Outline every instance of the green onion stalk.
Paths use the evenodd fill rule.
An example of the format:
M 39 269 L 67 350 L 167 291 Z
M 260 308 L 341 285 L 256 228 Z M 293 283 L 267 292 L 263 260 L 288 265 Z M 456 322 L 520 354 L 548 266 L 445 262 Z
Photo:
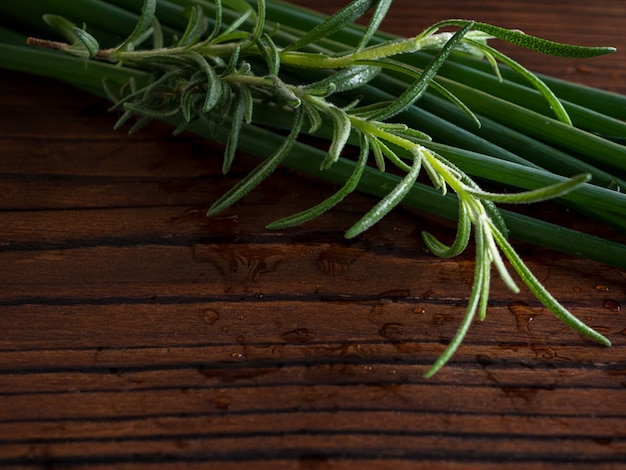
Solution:
M 360 235 L 400 204 L 458 221 L 457 233 L 449 246 L 425 231 L 422 240 L 429 251 L 440 257 L 458 256 L 472 242 L 476 249 L 474 277 L 466 314 L 455 336 L 425 376 L 432 376 L 452 357 L 476 316 L 486 318 L 492 268 L 513 292 L 520 290 L 509 271 L 511 267 L 542 303 L 570 327 L 606 346 L 610 340 L 584 324 L 552 297 L 519 257 L 508 239 L 513 238 L 626 269 L 626 245 L 497 207 L 497 203 L 526 204 L 550 199 L 621 233 L 626 232 L 626 123 L 626 97 L 533 73 L 489 44 L 493 37 L 545 54 L 573 57 L 589 57 L 613 52 L 612 47 L 586 47 L 563 44 L 479 22 L 452 19 L 438 22 L 412 38 L 397 37 L 377 31 L 392 0 L 354 0 L 330 17 L 276 0 L 81 0 L 24 0 L 0 4 L 0 63 L 2 67 L 57 79 L 111 100 L 111 108 L 121 116 L 114 127 L 136 132 L 153 119 L 171 123 L 175 134 L 188 130 L 224 144 L 222 171 L 227 174 L 240 151 L 261 157 L 260 163 L 207 209 L 209 218 L 233 205 L 282 164 L 341 186 L 338 191 L 312 208 L 268 224 L 269 229 L 285 229 L 323 214 L 356 189 L 380 198 L 345 234 L 349 239 Z M 371 20 L 363 27 L 354 23 L 369 11 Z

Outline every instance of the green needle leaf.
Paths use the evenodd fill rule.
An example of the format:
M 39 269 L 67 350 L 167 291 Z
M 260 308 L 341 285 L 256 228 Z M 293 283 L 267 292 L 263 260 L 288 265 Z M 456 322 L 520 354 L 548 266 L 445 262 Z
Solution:
M 477 128 L 481 128 L 481 123 L 479 119 L 473 111 L 461 100 L 455 95 L 442 85 L 440 84 L 433 78 L 429 83 L 429 87 L 441 94 L 445 98 L 447 99 L 461 110 L 466 115 L 473 121 Z
M 366 47 L 384 19 L 391 5 L 392 0 L 379 0 L 361 40 L 355 50 L 358 51 Z
M 139 19 L 133 31 L 121 45 L 117 47 L 118 51 L 134 50 L 135 43 L 142 38 L 145 32 L 150 28 L 156 9 L 157 0 L 144 0 L 144 2 Z
M 601 334 L 591 328 L 574 316 L 559 303 L 545 288 L 532 273 L 507 241 L 494 226 L 490 224 L 493 237 L 500 248 L 524 282 L 538 299 L 561 320 L 571 328 L 578 332 L 591 338 L 601 344 L 608 346 L 612 345 L 610 340 Z
M 476 267 L 474 272 L 473 285 L 465 315 L 463 320 L 455 335 L 444 351 L 430 368 L 424 375 L 425 378 L 430 378 L 440 370 L 449 360 L 453 356 L 465 337 L 474 318 L 477 309 L 481 301 L 481 297 L 483 293 L 486 261 L 484 259 L 485 254 L 484 245 L 484 234 L 481 227 L 477 227 L 476 234 Z
M 206 32 L 208 25 L 206 18 L 203 13 L 202 7 L 198 5 L 195 5 L 187 9 L 186 13 L 189 15 L 189 20 L 186 29 L 178 43 L 178 47 L 188 47 L 198 42 L 203 34 Z
M 388 106 L 374 115 L 372 119 L 384 120 L 403 111 L 414 103 L 425 91 L 429 83 L 434 77 L 449 56 L 462 39 L 470 30 L 473 24 L 472 22 L 468 22 L 463 28 L 458 31 L 449 39 L 441 50 L 424 70 L 419 78 L 401 95 Z
M 264 60 L 267 65 L 269 71 L 269 75 L 277 76 L 279 74 L 280 64 L 280 57 L 279 52 L 275 44 L 268 34 L 263 34 L 257 41 L 258 48 L 263 57 Z
M 264 27 L 265 27 L 266 7 L 265 0 L 257 0 L 257 18 L 255 26 L 250 38 L 250 43 L 256 43 L 263 33 Z
M 57 15 L 50 14 L 46 14 L 42 16 L 42 18 L 46 24 L 47 24 L 55 30 L 62 34 L 69 43 L 76 43 L 79 39 L 75 32 L 76 25 L 64 17 Z
M 379 139 L 375 136 L 368 135 L 367 138 L 370 145 L 371 145 L 377 167 L 380 172 L 383 173 L 385 172 L 386 166 L 382 148 L 382 144 Z
M 478 306 L 479 318 L 483 322 L 486 318 L 486 317 L 490 292 L 491 274 L 491 267 L 492 261 L 490 258 L 490 253 L 484 253 L 486 254 L 476 261 L 482 261 L 483 265 L 480 269 L 482 270 L 482 274 L 480 294 L 479 295 L 480 301 Z
M 564 44 L 529 35 L 522 32 L 499 27 L 484 23 L 478 22 L 474 22 L 474 28 L 495 37 L 527 49 L 554 56 L 578 58 L 584 58 L 597 56 L 615 52 L 615 47 L 592 47 Z M 428 29 L 431 31 L 446 26 L 462 26 L 468 24 L 467 20 L 452 19 L 439 22 Z
M 367 12 L 374 4 L 379 3 L 375 0 L 357 0 L 350 3 L 330 17 L 324 21 L 295 41 L 283 48 L 283 52 L 301 49 L 306 46 L 327 37 L 352 23 Z
M 253 10 L 248 8 L 246 11 L 239 16 L 220 34 L 212 40 L 213 43 L 217 43 L 226 42 L 232 39 L 238 39 L 244 38 L 249 36 L 241 32 L 237 32 L 238 28 L 244 24 L 254 13 Z
M 164 47 L 164 42 L 163 31 L 160 23 L 157 17 L 154 15 L 152 22 L 152 49 L 160 49 Z
M 184 118 L 186 122 L 190 122 L 194 116 L 196 112 L 195 104 L 199 101 L 199 94 L 196 89 L 196 87 L 200 87 L 204 82 L 203 79 L 195 79 L 197 80 L 190 81 L 187 85 L 182 91 L 180 96 L 180 100 L 181 110 Z
M 227 174 L 231 167 L 239 141 L 239 137 L 242 126 L 245 119 L 248 105 L 247 98 L 244 92 L 240 92 L 237 97 L 232 116 L 232 123 L 225 149 L 222 170 L 223 174 Z
M 413 162 L 410 172 L 395 186 L 393 190 L 389 193 L 362 218 L 349 229 L 344 236 L 347 238 L 353 238 L 369 228 L 376 223 L 392 210 L 404 197 L 408 193 L 418 177 L 420 171 L 422 159 L 420 155 L 416 153 Z
M 213 28 L 206 41 L 208 43 L 212 41 L 219 33 L 222 26 L 223 12 L 223 7 L 222 0 L 214 0 L 215 11 Z
M 173 116 L 179 112 L 180 108 L 181 107 L 177 106 L 167 109 L 154 109 L 134 103 L 125 103 L 124 106 L 125 109 L 143 117 L 154 119 L 162 119 L 168 117 Z
M 241 52 L 241 49 L 239 45 L 235 46 L 227 64 L 226 68 L 222 71 L 220 75 L 224 77 L 228 76 L 234 73 L 239 65 L 239 60 Z
M 323 120 L 320 113 L 315 106 L 307 102 L 303 102 L 303 108 L 305 112 L 307 118 L 309 122 L 309 133 L 313 134 L 323 125 Z
M 321 169 L 327 169 L 338 159 L 350 136 L 351 130 L 352 128 L 350 120 L 346 112 L 341 109 L 331 105 L 324 110 L 331 116 L 333 123 L 333 135 L 332 140 L 327 157 L 322 164 Z
M 45 23 L 63 35 L 72 45 L 67 51 L 80 56 L 91 58 L 95 57 L 99 49 L 99 43 L 94 37 L 83 29 L 77 27 L 74 23 L 59 15 L 46 14 L 42 17 Z
M 481 199 L 489 200 L 494 202 L 520 204 L 521 203 L 534 203 L 556 198 L 568 193 L 577 187 L 591 180 L 591 175 L 587 174 L 582 174 L 551 185 L 542 187 L 534 190 L 511 194 L 495 193 L 488 192 L 475 188 L 467 188 L 467 192 Z
M 271 156 L 265 160 L 247 175 L 237 184 L 216 201 L 207 211 L 206 215 L 210 217 L 229 207 L 263 181 L 270 173 L 274 171 L 290 151 L 296 141 L 302 127 L 304 118 L 304 113 L 300 107 L 295 112 L 294 123 L 291 132 L 277 151 Z
M 542 94 L 558 119 L 562 122 L 571 125 L 572 122 L 564 106 L 551 89 L 536 75 L 532 73 L 520 64 L 497 50 L 481 42 L 468 39 L 465 40 L 487 54 L 496 58 L 518 73 L 532 85 L 537 90 Z
M 300 87 L 305 91 L 312 94 L 319 94 L 325 96 L 334 93 L 340 93 L 359 88 L 368 83 L 378 75 L 381 71 L 380 67 L 365 65 L 356 66 L 344 68 L 335 73 L 328 76 L 321 80 Z
M 202 109 L 203 112 L 207 113 L 213 109 L 220 101 L 222 97 L 223 91 L 222 83 L 219 79 L 215 70 L 202 55 L 194 51 L 189 51 L 185 54 L 198 64 L 203 72 L 206 74 L 206 83 L 207 89 L 204 102 Z
M 450 258 L 458 255 L 466 249 L 470 238 L 471 230 L 471 225 L 470 218 L 465 205 L 461 202 L 459 202 L 459 215 L 457 233 L 454 241 L 451 246 L 447 246 L 435 238 L 434 236 L 427 232 L 422 232 L 422 238 L 428 249 L 430 251 L 436 256 L 443 258 Z
M 495 266 L 501 279 L 504 283 L 512 292 L 517 293 L 521 291 L 511 276 L 504 263 L 492 234 L 493 229 L 489 227 L 496 226 L 494 223 L 488 224 L 488 217 L 481 215 L 476 225 L 480 224 L 483 227 L 488 227 L 485 229 L 485 248 L 488 253 L 488 257 Z M 502 235 L 501 231 L 498 235 Z
M 281 229 L 301 224 L 314 218 L 326 212 L 344 199 L 349 194 L 355 190 L 359 182 L 365 168 L 368 159 L 369 149 L 368 140 L 361 134 L 360 151 L 359 158 L 353 172 L 343 186 L 331 196 L 319 204 L 306 210 L 288 217 L 281 219 L 267 225 L 266 228 L 272 230 L 277 229 Z
M 88 58 L 92 58 L 96 56 L 99 50 L 99 44 L 97 40 L 91 35 L 84 30 L 76 27 L 74 27 L 73 30 L 74 35 L 77 37 L 80 43 L 84 47 L 88 54 Z

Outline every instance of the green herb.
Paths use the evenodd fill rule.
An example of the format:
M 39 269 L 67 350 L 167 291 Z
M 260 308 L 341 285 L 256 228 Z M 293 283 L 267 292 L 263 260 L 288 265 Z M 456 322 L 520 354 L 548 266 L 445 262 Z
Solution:
M 431 377 L 448 361 L 462 341 L 476 314 L 485 319 L 493 266 L 510 290 L 519 291 L 505 264 L 506 259 L 541 302 L 570 327 L 608 347 L 609 340 L 577 319 L 552 297 L 528 269 L 508 241 L 509 229 L 514 237 L 626 268 L 626 246 L 496 208 L 495 203 L 519 204 L 555 199 L 620 230 L 626 229 L 626 197 L 620 192 L 626 172 L 626 148 L 619 142 L 626 134 L 621 107 L 600 104 L 625 98 L 536 76 L 486 43 L 496 37 L 539 52 L 572 57 L 585 57 L 612 52 L 613 48 L 571 46 L 482 23 L 462 20 L 441 21 L 411 39 L 392 37 L 376 32 L 392 1 L 354 0 L 328 19 L 279 1 L 204 0 L 82 1 L 80 9 L 49 0 L 14 8 L 6 13 L 36 27 L 36 17 L 50 8 L 43 20 L 65 39 L 28 39 L 28 43 L 43 49 L 25 47 L 15 32 L 0 29 L 0 58 L 4 67 L 50 76 L 109 97 L 121 115 L 116 127 L 128 125 L 133 133 L 154 118 L 172 123 L 177 133 L 187 129 L 225 143 L 223 171 L 228 173 L 238 149 L 261 156 L 263 161 L 208 209 L 209 217 L 233 205 L 282 164 L 343 184 L 337 192 L 314 207 L 267 225 L 274 230 L 306 222 L 326 212 L 355 189 L 380 196 L 380 201 L 346 232 L 346 237 L 357 237 L 401 203 L 459 220 L 457 234 L 450 246 L 424 232 L 424 243 L 435 256 L 452 257 L 466 250 L 473 232 L 476 255 L 474 280 L 465 317 L 454 339 L 426 374 Z M 503 182 L 521 189 L 497 193 L 481 189 L 477 181 Z M 96 36 L 69 20 L 80 15 L 88 24 L 114 45 L 102 46 Z M 300 143 L 299 136 L 305 133 L 320 137 L 327 150 Z M 361 149 L 356 162 L 345 159 L 343 150 L 348 145 Z M 370 9 L 374 9 L 367 28 L 352 24 Z M 430 179 L 430 187 L 416 181 L 422 172 Z M 571 101 L 559 100 L 552 88 L 563 91 Z

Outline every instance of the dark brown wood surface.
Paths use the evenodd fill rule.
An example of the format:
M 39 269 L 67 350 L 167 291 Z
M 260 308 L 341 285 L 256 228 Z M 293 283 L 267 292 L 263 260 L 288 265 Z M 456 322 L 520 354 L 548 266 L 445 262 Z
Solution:
M 111 130 L 115 119 L 102 101 L 59 84 L 3 71 L 0 79 L 0 466 L 29 468 L 404 469 L 459 469 L 626 468 L 626 272 L 517 243 L 539 278 L 572 312 L 610 337 L 615 346 L 603 349 L 563 326 L 525 290 L 517 296 L 495 281 L 487 321 L 474 324 L 464 345 L 446 368 L 429 381 L 421 376 L 454 334 L 467 304 L 473 266 L 471 254 L 447 261 L 428 256 L 418 234 L 423 230 L 451 235 L 453 225 L 398 209 L 377 227 L 349 242 L 341 233 L 375 201 L 356 194 L 319 220 L 285 232 L 265 231 L 264 224 L 317 202 L 333 188 L 283 169 L 234 208 L 213 219 L 204 218 L 205 209 L 255 162 L 242 155 L 230 176 L 220 176 L 220 147 L 192 136 L 173 138 L 166 126 L 154 125 L 133 136 Z M 626 4 L 620 1 L 396 1 L 384 25 L 388 31 L 410 36 L 440 18 L 463 17 L 520 29 L 557 40 L 619 46 L 622 51 L 610 57 L 572 61 L 506 48 L 532 70 L 626 93 Z M 297 2 L 329 12 L 339 6 L 338 1 Z

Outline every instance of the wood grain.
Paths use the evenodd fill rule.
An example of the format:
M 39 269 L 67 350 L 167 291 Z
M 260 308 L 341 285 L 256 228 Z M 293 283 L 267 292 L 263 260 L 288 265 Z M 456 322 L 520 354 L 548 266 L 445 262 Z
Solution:
M 284 169 L 222 216 L 206 219 L 205 208 L 249 169 L 254 161 L 242 154 L 228 177 L 220 175 L 220 147 L 193 136 L 172 137 L 167 126 L 153 125 L 133 137 L 111 130 L 116 117 L 106 113 L 106 103 L 57 83 L 2 71 L 0 75 L 0 339 L 0 465 L 4 468 L 236 469 L 247 468 L 296 469 L 472 469 L 625 468 L 626 459 L 626 272 L 518 243 L 519 250 L 543 283 L 575 314 L 611 338 L 615 346 L 604 349 L 564 327 L 525 290 L 516 296 L 495 281 L 487 320 L 474 325 L 459 352 L 443 371 L 428 381 L 421 376 L 454 335 L 467 303 L 473 267 L 471 252 L 449 261 L 428 256 L 418 234 L 425 229 L 448 238 L 454 227 L 427 215 L 399 210 L 354 241 L 343 240 L 342 232 L 375 201 L 355 194 L 324 217 L 294 230 L 269 232 L 264 224 L 313 204 L 333 189 Z M 620 2 L 422 1 L 397 0 L 384 28 L 407 36 L 442 18 L 465 17 L 516 28 L 557 40 L 626 46 L 622 30 L 626 9 Z M 610 57 L 574 62 L 513 50 L 519 60 L 535 70 L 625 93 L 626 57 L 623 51 Z M 326 11 L 336 10 L 337 1 L 296 2 Z

